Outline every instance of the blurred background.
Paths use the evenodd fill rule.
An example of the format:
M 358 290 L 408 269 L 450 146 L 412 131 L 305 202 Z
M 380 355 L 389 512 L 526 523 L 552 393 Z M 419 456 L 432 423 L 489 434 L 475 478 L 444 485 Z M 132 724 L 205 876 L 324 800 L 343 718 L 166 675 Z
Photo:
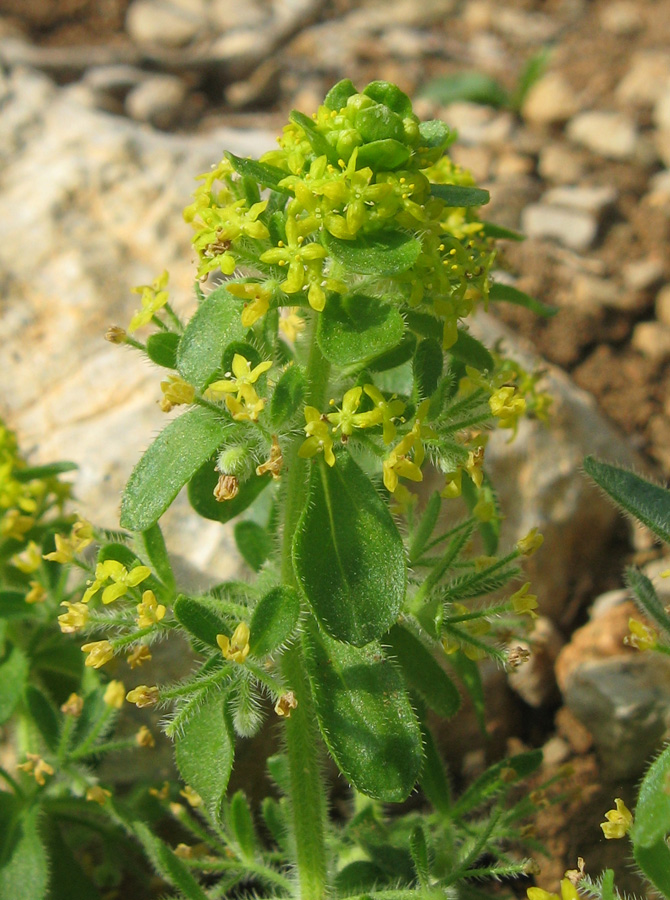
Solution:
M 347 76 L 360 88 L 374 78 L 394 81 L 411 96 L 421 118 L 443 118 L 459 133 L 451 156 L 492 193 L 484 218 L 527 234 L 525 242 L 505 243 L 496 276 L 560 310 L 547 321 L 517 307 L 499 308 L 474 325 L 491 339 L 504 338 L 512 353 L 545 369 L 556 403 L 550 430 L 526 423 L 514 445 L 492 442 L 489 457 L 512 541 L 537 524 L 548 540 L 530 572 L 543 614 L 532 636 L 534 660 L 511 678 L 496 670 L 486 671 L 490 726 L 484 740 L 467 708 L 449 727 L 443 742 L 456 778 L 467 780 L 488 761 L 526 746 L 544 746 L 547 773 L 570 761 L 576 771 L 560 804 L 541 815 L 536 829 L 553 856 L 543 863 L 542 885 L 549 886 L 582 854 L 592 875 L 617 858 L 618 847 L 605 844 L 598 825 L 616 794 L 629 802 L 645 762 L 670 733 L 670 671 L 663 663 L 622 645 L 631 609 L 620 574 L 631 559 L 657 572 L 668 566 L 646 533 L 626 526 L 579 473 L 582 456 L 590 451 L 666 479 L 670 462 L 670 0 L 390 0 L 358 3 L 339 0 L 0 0 L 0 366 L 4 381 L 0 410 L 34 463 L 71 458 L 81 466 L 76 483 L 81 512 L 102 526 L 116 527 L 120 491 L 140 453 L 166 420 L 158 406 L 160 373 L 102 338 L 109 324 L 126 326 L 138 302 L 130 289 L 169 269 L 173 304 L 185 314 L 193 308 L 193 258 L 182 214 L 197 176 L 229 150 L 255 156 L 270 148 L 292 107 L 311 114 L 331 84 Z M 165 522 L 171 549 L 213 579 L 239 571 L 228 534 L 191 516 L 184 502 Z M 624 873 L 620 888 L 636 886 Z

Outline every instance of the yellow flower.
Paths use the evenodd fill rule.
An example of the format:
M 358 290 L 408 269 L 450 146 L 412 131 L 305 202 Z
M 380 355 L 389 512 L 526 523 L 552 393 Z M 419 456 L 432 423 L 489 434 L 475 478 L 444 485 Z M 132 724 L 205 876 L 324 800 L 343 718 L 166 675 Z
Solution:
M 541 888 L 533 887 L 527 889 L 527 894 L 528 900 L 579 900 L 579 895 L 576 888 L 569 879 L 563 878 L 560 883 L 561 893 L 561 897 L 557 894 L 549 892 Z
M 484 446 L 479 446 L 474 449 L 469 451 L 467 460 L 464 467 L 474 484 L 481 489 L 483 478 Z
M 625 644 L 636 648 L 641 651 L 655 648 L 658 642 L 658 633 L 651 627 L 634 618 L 629 618 L 629 624 L 630 634 L 623 639 Z
M 35 521 L 32 516 L 21 515 L 18 509 L 9 509 L 0 521 L 0 537 L 13 538 L 17 540 L 23 540 L 26 533 L 33 526 Z
M 53 775 L 55 770 L 37 754 L 27 753 L 28 760 L 16 767 L 34 777 L 38 785 L 43 786 L 45 783 L 45 775 Z
M 192 404 L 195 396 L 195 388 L 178 375 L 170 375 L 167 379 L 161 382 L 160 386 L 163 396 L 160 402 L 160 409 L 168 414 L 175 406 Z
M 126 698 L 127 701 L 133 703 L 139 708 L 143 708 L 155 705 L 159 699 L 159 691 L 157 686 L 140 685 L 127 693 Z
M 106 664 L 114 655 L 114 651 L 111 643 L 107 640 L 87 643 L 81 647 L 82 651 L 88 654 L 85 664 L 87 667 L 99 668 Z
M 136 312 L 132 318 L 128 328 L 131 333 L 151 321 L 156 312 L 166 304 L 169 295 L 165 289 L 169 280 L 169 273 L 165 270 L 149 285 L 142 285 L 132 288 L 132 292 L 141 295 L 141 309 Z
M 221 633 L 216 636 L 217 643 L 226 659 L 240 663 L 244 663 L 248 654 L 250 649 L 249 642 L 250 631 L 246 623 L 242 622 L 236 627 L 231 639 Z
M 86 795 L 86 800 L 90 802 L 95 802 L 103 806 L 112 795 L 110 791 L 98 785 L 95 785 L 88 788 Z
M 138 618 L 138 627 L 141 629 L 157 624 L 164 618 L 166 612 L 166 608 L 163 604 L 158 604 L 153 591 L 147 589 L 142 596 L 142 602 L 137 606 Z
M 63 633 L 73 633 L 85 627 L 87 623 L 89 615 L 88 607 L 83 603 L 79 602 L 73 603 L 64 601 L 59 605 L 66 606 L 67 612 L 58 616 L 58 620 L 60 628 Z
M 203 801 L 199 794 L 192 788 L 188 785 L 184 785 L 186 786 L 179 792 L 187 801 L 192 808 L 197 808 L 203 805 Z
M 152 655 L 148 647 L 144 644 L 141 644 L 128 653 L 126 660 L 131 669 L 142 666 L 145 662 L 149 662 L 152 658 Z
M 342 408 L 336 412 L 327 414 L 326 418 L 330 423 L 335 425 L 334 431 L 341 429 L 342 435 L 350 436 L 355 428 L 364 428 L 373 426 L 382 423 L 381 410 L 375 408 L 370 412 L 356 413 L 364 389 L 359 385 L 345 392 L 343 399 Z M 331 400 L 331 406 L 335 401 Z
M 147 749 L 151 749 L 155 747 L 155 739 L 146 725 L 141 726 L 136 735 L 136 741 L 139 747 Z
M 518 396 L 516 387 L 511 386 L 503 386 L 493 393 L 489 399 L 489 405 L 492 413 L 499 421 L 498 425 L 502 428 L 510 428 L 515 431 L 518 424 L 518 419 L 524 414 L 526 407 L 526 400 L 522 397 Z
M 461 496 L 462 490 L 462 469 L 460 468 L 452 472 L 446 474 L 446 479 L 445 484 L 440 494 L 441 497 L 447 499 L 452 499 Z
M 119 562 L 115 560 L 107 560 L 96 565 L 94 582 L 89 585 L 82 598 L 82 602 L 87 603 L 98 592 L 105 582 L 111 579 L 114 583 L 106 587 L 102 595 L 102 604 L 108 604 L 125 595 L 130 588 L 135 587 L 151 575 L 151 570 L 146 566 L 137 566 L 129 571 Z
M 269 302 L 272 296 L 272 290 L 260 283 L 255 282 L 251 283 L 236 283 L 227 285 L 228 292 L 246 301 L 241 317 L 242 327 L 249 328 L 269 310 Z
M 293 709 L 297 708 L 298 704 L 295 694 L 291 691 L 288 691 L 278 699 L 274 707 L 274 710 L 277 715 L 281 717 L 290 718 Z
M 298 451 L 298 456 L 302 458 L 308 458 L 313 456 L 321 450 L 328 465 L 332 467 L 335 463 L 335 458 L 332 447 L 333 443 L 328 426 L 316 407 L 307 406 L 304 411 L 306 423 L 304 430 L 308 438 L 302 443 Z
M 540 548 L 544 542 L 544 538 L 542 534 L 538 533 L 538 529 L 534 527 L 522 538 L 516 543 L 517 550 L 524 556 L 528 557 L 534 554 L 536 550 Z
M 123 706 L 126 692 L 123 682 L 118 680 L 112 680 L 108 683 L 103 696 L 103 700 L 105 704 L 114 708 L 119 709 Z
M 527 592 L 530 587 L 530 582 L 527 582 L 509 598 L 515 612 L 518 614 L 528 613 L 533 618 L 537 618 L 538 614 L 534 611 L 538 608 L 537 596 Z
M 395 494 L 400 477 L 416 482 L 421 482 L 423 478 L 421 467 L 425 454 L 422 439 L 426 437 L 434 437 L 433 429 L 422 424 L 428 412 L 429 400 L 424 400 L 417 410 L 413 427 L 390 452 L 382 464 L 384 485 L 390 493 Z M 412 460 L 407 456 L 413 450 Z
M 466 657 L 474 661 L 480 660 L 486 656 L 485 650 L 469 642 L 467 638 L 461 639 L 453 634 L 445 634 L 442 639 L 442 644 L 446 653 L 450 655 L 458 650 L 462 650 Z M 467 635 L 477 638 L 490 632 L 491 626 L 489 620 L 483 617 L 468 619 L 454 623 L 454 626 Z M 468 615 L 471 611 L 464 604 L 454 603 L 453 612 L 457 617 Z
M 65 714 L 76 718 L 80 716 L 83 709 L 83 704 L 84 702 L 82 697 L 75 693 L 71 693 L 65 702 L 61 705 L 60 710 Z
M 75 553 L 79 553 L 93 542 L 94 538 L 94 532 L 92 524 L 86 520 L 78 519 L 73 525 L 71 533 L 71 540 L 73 547 Z
M 37 570 L 41 563 L 41 554 L 40 549 L 34 541 L 30 541 L 25 549 L 20 553 L 18 553 L 11 557 L 10 562 L 24 574 L 29 574 Z
M 25 602 L 29 604 L 43 603 L 47 598 L 47 594 L 45 589 L 38 581 L 29 581 L 30 590 L 25 597 Z
M 62 564 L 66 564 L 72 561 L 75 551 L 74 546 L 71 540 L 60 534 L 56 534 L 54 538 L 56 550 L 44 555 L 44 559 Z
M 282 311 L 279 320 L 279 329 L 290 343 L 295 343 L 298 336 L 305 328 L 305 324 L 304 320 L 297 312 L 298 307 L 290 307 Z
M 405 408 L 404 402 L 398 399 L 393 395 L 390 400 L 386 400 L 379 390 L 374 385 L 368 384 L 363 387 L 364 392 L 373 402 L 380 417 L 379 421 L 383 424 L 383 439 L 386 444 L 391 443 L 395 436 L 396 432 L 395 419 L 401 416 Z
M 608 811 L 604 817 L 608 820 L 600 825 L 606 839 L 618 839 L 624 837 L 629 831 L 633 823 L 633 815 L 620 798 L 616 798 L 615 801 L 616 808 Z
M 261 375 L 272 367 L 272 361 L 263 361 L 251 370 L 251 364 L 244 356 L 236 353 L 233 358 L 232 367 L 233 378 L 217 381 L 209 385 L 205 394 L 208 399 L 219 400 L 221 394 L 225 395 L 226 405 L 233 418 L 237 421 L 257 421 L 259 413 L 264 409 L 265 401 L 259 398 L 253 386 Z

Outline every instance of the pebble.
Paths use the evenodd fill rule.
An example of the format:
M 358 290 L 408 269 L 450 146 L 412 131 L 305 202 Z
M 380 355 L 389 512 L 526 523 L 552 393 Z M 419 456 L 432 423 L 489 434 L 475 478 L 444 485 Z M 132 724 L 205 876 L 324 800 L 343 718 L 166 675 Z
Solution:
M 583 175 L 584 167 L 578 155 L 573 148 L 561 143 L 548 144 L 540 152 L 538 162 L 538 171 L 544 180 L 562 184 L 573 184 L 579 182 Z
M 565 642 L 557 628 L 549 618 L 542 616 L 535 620 L 533 629 L 527 641 L 517 641 L 510 645 L 510 649 L 520 645 L 523 649 L 532 651 L 529 660 L 510 672 L 508 677 L 510 686 L 528 705 L 537 709 L 557 699 L 557 687 L 554 672 L 554 666 L 559 653 Z
M 624 282 L 629 289 L 635 291 L 641 291 L 649 289 L 657 285 L 663 280 L 664 270 L 664 265 L 659 259 L 644 259 L 628 263 L 623 267 L 622 272 Z
M 630 118 L 621 113 L 592 110 L 580 113 L 569 121 L 567 128 L 567 134 L 570 139 L 603 157 L 615 160 L 629 160 L 634 156 L 638 138 L 636 126 Z
M 670 284 L 665 284 L 659 291 L 656 297 L 655 304 L 655 311 L 657 320 L 664 325 L 670 326 Z
M 659 322 L 645 321 L 635 325 L 631 339 L 631 346 L 640 352 L 644 357 L 661 362 L 670 359 L 670 326 Z
M 670 53 L 663 51 L 653 50 L 636 53 L 630 65 L 627 73 L 619 83 L 615 92 L 615 97 L 620 104 L 630 104 L 638 106 L 652 106 L 664 92 L 668 91 L 670 80 Z
M 513 119 L 512 114 L 506 111 L 499 112 L 488 107 L 469 102 L 457 102 L 451 104 L 440 111 L 440 117 L 458 131 L 458 140 L 462 143 L 468 145 L 499 145 L 505 143 L 510 137 L 513 127 Z
M 206 7 L 203 0 L 133 0 L 126 14 L 126 29 L 131 39 L 139 45 L 149 45 L 175 48 L 185 46 L 193 41 L 206 25 Z
M 252 107 L 267 106 L 274 102 L 277 98 L 281 84 L 280 79 L 281 70 L 276 60 L 271 58 L 267 60 L 258 67 L 247 80 L 229 85 L 224 92 L 225 100 L 233 109 L 243 109 Z
M 525 208 L 522 214 L 522 231 L 530 237 L 540 239 L 554 239 L 567 248 L 577 251 L 583 251 L 591 247 L 595 240 L 598 229 L 598 224 L 596 219 L 592 214 L 582 210 L 565 208 L 542 203 L 532 204 Z
M 497 8 L 492 24 L 500 33 L 521 43 L 529 45 L 540 45 L 556 37 L 561 27 L 559 20 L 538 12 L 527 12 L 500 4 Z
M 511 151 L 507 151 L 497 155 L 495 161 L 495 177 L 500 180 L 513 179 L 530 175 L 533 171 L 534 167 L 534 162 L 529 156 Z
M 533 124 L 544 125 L 563 123 L 572 117 L 579 110 L 579 105 L 576 95 L 565 79 L 558 73 L 548 73 L 534 84 L 530 89 L 524 101 L 522 109 L 522 115 L 525 120 Z
M 130 65 L 111 65 L 107 66 L 98 66 L 87 70 L 81 82 L 97 94 L 106 94 L 118 99 L 123 99 L 129 90 L 135 87 L 147 78 L 147 73 L 141 69 Z
M 615 188 L 610 186 L 566 185 L 551 189 L 542 196 L 542 202 L 558 206 L 585 211 L 599 216 L 605 209 L 611 206 L 616 202 L 618 194 Z
M 645 200 L 653 206 L 661 206 L 670 205 L 670 170 L 664 170 L 657 173 L 650 178 L 649 185 L 649 191 L 645 196 Z
M 160 128 L 168 128 L 174 124 L 181 112 L 188 90 L 182 79 L 171 75 L 156 75 L 148 78 L 130 91 L 126 98 L 125 105 L 126 112 L 131 118 L 141 122 L 145 122 Z
M 654 122 L 659 129 L 670 131 L 670 78 L 666 84 L 665 89 L 658 97 L 654 106 L 653 115 Z
M 543 765 L 550 768 L 557 767 L 568 761 L 571 755 L 571 748 L 568 742 L 558 735 L 554 735 L 542 746 L 543 760 Z
M 450 155 L 454 163 L 455 163 L 471 173 L 477 183 L 485 182 L 489 179 L 493 160 L 493 153 L 489 148 L 481 146 L 467 146 L 457 143 L 450 148 Z
M 657 155 L 665 166 L 670 168 L 670 129 L 666 130 L 655 130 L 654 137 L 654 144 Z
M 206 12 L 208 20 L 217 32 L 221 33 L 241 28 L 248 28 L 262 25 L 270 13 L 265 4 L 260 3 L 255 0 L 247 0 L 243 3 L 231 3 L 231 0 L 210 0 Z
M 612 280 L 583 273 L 579 273 L 574 278 L 569 287 L 561 297 L 562 303 L 579 308 L 581 311 L 594 313 L 603 308 L 612 307 L 619 307 L 621 293 L 619 287 Z
M 600 22 L 603 28 L 611 33 L 623 36 L 635 34 L 643 27 L 637 3 L 632 0 L 620 0 L 603 5 L 600 14 Z

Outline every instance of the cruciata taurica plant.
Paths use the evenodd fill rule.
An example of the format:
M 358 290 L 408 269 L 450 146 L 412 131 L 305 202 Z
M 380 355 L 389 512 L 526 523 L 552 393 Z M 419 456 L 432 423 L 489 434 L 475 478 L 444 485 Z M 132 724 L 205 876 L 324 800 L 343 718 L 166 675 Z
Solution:
M 528 866 L 506 844 L 533 805 L 527 797 L 510 806 L 504 802 L 516 780 L 539 764 L 540 753 L 523 754 L 487 773 L 467 794 L 455 801 L 429 725 L 428 710 L 449 719 L 461 702 L 448 667 L 465 682 L 480 708 L 481 692 L 476 660 L 487 655 L 502 665 L 516 665 L 524 654 L 503 649 L 521 630 L 519 613 L 534 615 L 537 601 L 526 583 L 505 599 L 485 599 L 521 574 L 517 562 L 541 545 L 535 531 L 498 554 L 500 511 L 484 468 L 487 431 L 498 426 L 514 434 L 521 415 L 546 416 L 548 398 L 536 389 L 537 377 L 483 346 L 467 329 L 467 317 L 491 300 L 506 300 L 549 311 L 516 289 L 490 281 L 496 238 L 519 236 L 479 220 L 477 210 L 489 197 L 444 154 L 453 136 L 443 122 L 419 122 L 406 95 L 387 82 L 373 82 L 360 93 L 347 80 L 335 85 L 314 117 L 293 112 L 276 149 L 256 161 L 228 154 L 201 181 L 185 217 L 194 226 L 198 260 L 198 310 L 184 325 L 169 304 L 167 272 L 138 290 L 142 302 L 128 329 L 110 328 L 108 339 L 140 349 L 164 369 L 161 408 L 189 407 L 166 426 L 135 467 L 122 498 L 121 527 L 135 534 L 134 550 L 121 544 L 105 547 L 81 605 L 113 609 L 109 627 L 83 646 L 94 668 L 127 651 L 150 658 L 149 645 L 177 629 L 187 634 L 200 659 L 191 677 L 178 684 L 141 685 L 128 693 L 129 702 L 166 709 L 165 730 L 174 739 L 177 764 L 212 831 L 190 819 L 202 849 L 176 855 L 145 828 L 137 832 L 162 875 L 187 897 L 221 896 L 251 878 L 254 890 L 318 900 L 326 896 L 436 896 L 469 878 L 520 873 Z M 223 524 L 245 513 L 234 528 L 238 548 L 257 577 L 255 583 L 232 581 L 199 596 L 178 592 L 158 522 L 184 485 L 196 512 Z M 261 808 L 273 845 L 260 841 L 243 794 L 226 797 L 236 738 L 254 735 L 268 711 L 282 724 L 283 751 L 268 763 L 282 799 L 268 797 Z M 327 753 L 354 791 L 351 820 L 339 831 L 328 820 L 322 762 Z M 403 802 L 419 784 L 433 811 L 386 818 L 381 804 Z M 442 476 L 430 497 L 410 488 L 423 480 L 428 464 Z M 209 894 L 192 877 L 193 868 L 211 875 Z M 156 328 L 143 344 L 134 334 L 147 324 Z M 448 525 L 440 515 L 444 500 L 454 511 Z

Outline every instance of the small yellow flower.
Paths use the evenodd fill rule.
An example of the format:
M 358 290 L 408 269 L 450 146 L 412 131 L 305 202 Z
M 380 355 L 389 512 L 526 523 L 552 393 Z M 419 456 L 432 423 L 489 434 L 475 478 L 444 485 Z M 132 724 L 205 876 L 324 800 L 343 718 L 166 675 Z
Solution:
M 87 623 L 89 615 L 89 609 L 84 603 L 78 602 L 72 603 L 64 600 L 60 605 L 66 607 L 67 612 L 58 616 L 58 620 L 60 628 L 63 633 L 73 633 L 85 627 Z
M 528 557 L 534 554 L 542 545 L 544 541 L 543 535 L 539 533 L 537 528 L 534 527 L 522 538 L 516 543 L 517 550 L 524 556 Z
M 47 598 L 47 593 L 44 587 L 38 581 L 29 581 L 30 590 L 25 597 L 25 602 L 29 604 L 37 604 L 45 602 Z
M 232 367 L 232 378 L 216 381 L 209 385 L 205 394 L 208 399 L 221 400 L 220 395 L 225 395 L 225 402 L 232 417 L 237 421 L 257 421 L 259 413 L 264 409 L 265 400 L 259 398 L 253 386 L 261 375 L 272 367 L 272 361 L 267 360 L 260 363 L 252 369 L 251 364 L 243 355 L 235 353 L 233 358 Z
M 169 375 L 166 380 L 160 382 L 160 386 L 163 396 L 160 402 L 160 407 L 162 411 L 168 413 L 176 406 L 181 405 L 187 405 L 192 403 L 195 397 L 195 388 L 178 375 Z
M 279 480 L 283 464 L 283 458 L 277 435 L 272 435 L 272 441 L 269 459 L 265 462 L 256 467 L 256 473 L 259 477 L 268 472 L 271 473 L 273 480 Z
M 18 540 L 23 540 L 26 534 L 33 526 L 35 521 L 32 516 L 22 515 L 18 509 L 9 509 L 0 521 L 0 537 L 11 538 Z
M 327 420 L 336 427 L 332 430 L 341 429 L 342 435 L 347 436 L 352 434 L 354 428 L 364 428 L 374 426 L 381 423 L 382 419 L 380 410 L 376 408 L 368 412 L 359 413 L 355 412 L 359 406 L 363 390 L 362 386 L 357 386 L 347 391 L 344 395 L 341 410 L 326 415 Z M 331 400 L 331 406 L 335 401 Z
M 66 564 L 72 561 L 75 552 L 73 543 L 70 539 L 57 533 L 54 538 L 56 550 L 44 555 L 44 559 L 62 564 Z
M 241 317 L 242 327 L 249 328 L 269 310 L 269 302 L 272 296 L 272 290 L 260 283 L 251 282 L 249 283 L 235 283 L 226 285 L 228 292 L 244 300 L 245 304 Z
M 53 775 L 55 770 L 37 754 L 27 753 L 27 761 L 17 766 L 17 768 L 34 777 L 37 784 L 41 786 L 45 785 L 45 775 Z
M 126 660 L 131 669 L 134 669 L 141 666 L 152 659 L 152 655 L 148 647 L 144 644 L 140 644 L 127 654 Z
M 18 553 L 11 557 L 10 562 L 24 574 L 30 574 L 37 570 L 41 564 L 41 552 L 39 547 L 34 541 L 30 541 L 25 549 L 20 553 Z
M 83 709 L 83 704 L 84 702 L 82 697 L 75 693 L 71 693 L 65 702 L 61 705 L 60 710 L 65 714 L 77 718 L 80 716 Z
M 137 566 L 129 571 L 119 562 L 115 560 L 107 560 L 97 564 L 95 572 L 95 580 L 89 585 L 82 598 L 82 603 L 87 603 L 110 578 L 114 583 L 106 587 L 102 595 L 102 604 L 108 604 L 125 595 L 130 588 L 135 587 L 151 575 L 151 570 L 146 566 Z
M 304 411 L 306 423 L 304 430 L 308 438 L 302 443 L 298 451 L 298 457 L 307 458 L 314 456 L 317 452 L 322 451 L 326 462 L 331 467 L 335 465 L 335 457 L 333 451 L 333 441 L 327 423 L 315 407 L 307 406 Z
M 108 683 L 103 696 L 103 700 L 106 705 L 118 709 L 122 708 L 126 692 L 125 687 L 122 681 L 116 680 L 112 680 Z
M 483 479 L 484 446 L 479 446 L 474 449 L 469 451 L 467 460 L 464 467 L 473 482 L 478 489 L 482 487 Z
M 166 289 L 169 279 L 169 273 L 165 270 L 149 285 L 142 285 L 132 288 L 132 292 L 141 295 L 141 309 L 136 312 L 132 318 L 128 328 L 131 333 L 150 322 L 154 315 L 166 304 L 169 295 Z
M 79 553 L 93 542 L 94 538 L 94 532 L 92 524 L 86 520 L 78 519 L 73 525 L 70 537 L 73 547 L 75 553 Z
M 563 878 L 560 883 L 561 895 L 549 892 L 541 888 L 533 887 L 527 889 L 527 894 L 528 900 L 579 900 L 579 895 L 574 885 L 567 878 Z
M 199 794 L 195 791 L 189 785 L 185 785 L 183 789 L 179 792 L 187 801 L 192 808 L 198 808 L 202 806 L 203 802 Z
M 165 800 L 169 797 L 169 793 L 170 787 L 168 781 L 165 781 L 160 789 L 153 788 L 149 788 L 149 794 L 155 797 L 160 800 Z
M 151 732 L 146 725 L 141 726 L 136 735 L 136 741 L 139 747 L 149 749 L 155 748 L 155 740 Z
M 305 324 L 304 320 L 297 312 L 298 307 L 290 307 L 282 311 L 279 320 L 279 329 L 290 343 L 294 344 L 298 336 L 305 328 Z
M 633 815 L 620 798 L 616 798 L 615 801 L 616 808 L 608 811 L 604 817 L 608 820 L 600 825 L 606 839 L 618 839 L 624 837 L 629 831 L 633 823 Z
M 533 618 L 537 618 L 538 614 L 534 611 L 538 608 L 537 596 L 529 593 L 530 582 L 527 582 L 509 598 L 515 612 L 518 614 L 528 613 Z
M 157 686 L 140 685 L 127 693 L 126 698 L 127 701 L 133 703 L 139 708 L 143 708 L 156 705 L 159 699 L 159 690 Z
M 249 642 L 250 631 L 246 623 L 241 622 L 236 628 L 230 640 L 226 635 L 218 634 L 216 638 L 217 643 L 226 659 L 240 663 L 244 663 L 248 654 L 250 649 Z
M 515 387 L 511 386 L 503 386 L 493 393 L 489 399 L 489 405 L 492 413 L 499 421 L 498 423 L 500 428 L 510 428 L 516 431 L 519 419 L 524 413 L 526 409 L 526 402 L 524 398 L 519 396 Z
M 647 650 L 655 648 L 658 642 L 658 633 L 651 627 L 634 618 L 629 618 L 629 624 L 630 634 L 624 638 L 624 643 L 641 651 Z
M 281 717 L 290 718 L 293 709 L 297 708 L 298 704 L 295 694 L 291 691 L 288 691 L 278 699 L 274 707 L 274 710 L 277 715 Z
M 386 400 L 380 391 L 374 385 L 366 384 L 363 389 L 367 396 L 372 400 L 379 415 L 379 420 L 383 425 L 383 439 L 385 444 L 390 444 L 395 437 L 396 431 L 395 420 L 401 416 L 405 408 L 404 402 L 400 400 L 393 395 L 390 400 Z
M 88 788 L 86 795 L 86 800 L 90 802 L 95 802 L 102 806 L 106 804 L 107 800 L 112 796 L 111 791 L 105 789 L 98 785 L 95 785 Z
M 138 627 L 141 629 L 158 624 L 164 617 L 166 612 L 166 608 L 163 604 L 158 604 L 153 591 L 147 589 L 142 596 L 142 602 L 137 606 L 138 618 Z
M 460 468 L 452 472 L 447 473 L 445 484 L 440 494 L 441 497 L 445 499 L 452 499 L 461 496 L 462 490 L 462 470 Z
M 126 342 L 127 334 L 126 330 L 120 326 L 112 325 L 107 330 L 104 336 L 107 341 L 114 344 L 122 344 Z
M 113 658 L 114 652 L 112 645 L 108 640 L 100 640 L 102 641 L 91 642 L 86 644 L 81 647 L 82 652 L 86 652 L 88 655 L 85 661 L 85 666 L 96 668 L 100 668 Z

